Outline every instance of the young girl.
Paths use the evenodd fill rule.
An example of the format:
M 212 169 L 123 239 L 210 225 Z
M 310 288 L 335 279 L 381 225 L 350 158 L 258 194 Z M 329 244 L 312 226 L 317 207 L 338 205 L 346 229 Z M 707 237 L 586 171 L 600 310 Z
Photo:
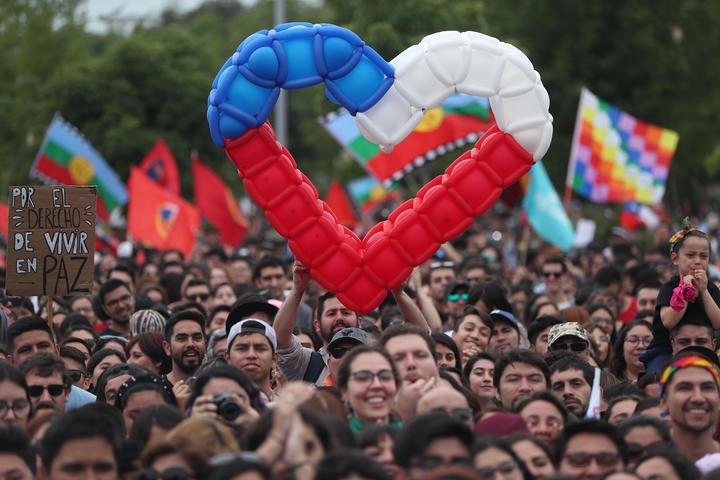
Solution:
M 659 293 L 653 325 L 653 341 L 643 358 L 648 373 L 659 372 L 673 352 L 669 333 L 690 318 L 698 319 L 715 329 L 720 329 L 720 291 L 714 284 L 709 282 L 707 272 L 710 256 L 710 242 L 706 233 L 689 225 L 686 218 L 683 222 L 683 229 L 677 232 L 670 240 L 671 259 L 679 274 L 663 285 Z

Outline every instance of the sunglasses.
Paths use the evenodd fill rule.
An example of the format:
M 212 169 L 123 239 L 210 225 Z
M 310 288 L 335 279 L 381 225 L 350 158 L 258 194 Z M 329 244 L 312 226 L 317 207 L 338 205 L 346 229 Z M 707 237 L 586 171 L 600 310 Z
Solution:
M 338 346 L 330 349 L 329 348 L 329 353 L 332 357 L 336 359 L 340 359 L 349 351 L 354 347 L 348 346 Z
M 71 369 L 66 371 L 69 375 L 73 383 L 80 382 L 85 375 L 83 371 L 75 369 Z
M 572 465 L 576 467 L 585 467 L 589 465 L 594 458 L 599 467 L 610 467 L 615 465 L 620 459 L 620 455 L 616 453 L 605 452 L 601 452 L 593 454 L 581 452 L 566 454 L 565 459 Z
M 55 397 L 59 396 L 65 392 L 65 386 L 61 384 L 52 384 L 47 386 L 39 385 L 32 385 L 28 386 L 28 392 L 31 397 L 36 398 L 41 396 L 46 389 L 50 395 L 50 396 Z
M 165 470 L 161 473 L 152 468 L 145 468 L 140 473 L 139 480 L 187 480 L 191 478 L 187 471 L 179 467 L 173 467 Z
M 586 342 L 579 342 L 567 343 L 557 342 L 550 345 L 550 350 L 555 351 L 565 351 L 570 350 L 574 352 L 581 352 L 585 350 L 588 346 Z
M 207 301 L 210 296 L 209 294 L 195 294 L 195 295 L 188 296 L 190 300 L 198 300 L 198 299 L 202 302 Z
M 542 275 L 546 278 L 558 278 L 562 276 L 562 272 L 542 272 Z
M 460 294 L 454 293 L 456 294 L 449 294 L 448 296 L 448 300 L 451 301 L 455 302 L 461 299 L 466 302 L 468 298 L 468 293 L 464 293 Z
M 351 375 L 354 380 L 359 383 L 371 383 L 376 376 L 380 382 L 385 382 L 392 381 L 394 378 L 392 371 L 388 369 L 382 369 L 377 372 L 373 372 L 369 370 L 362 370 L 352 373 Z

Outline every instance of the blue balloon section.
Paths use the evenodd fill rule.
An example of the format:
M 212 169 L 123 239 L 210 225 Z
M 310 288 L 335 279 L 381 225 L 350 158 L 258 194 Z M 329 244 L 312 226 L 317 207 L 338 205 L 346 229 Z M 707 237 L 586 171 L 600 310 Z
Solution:
M 281 89 L 300 89 L 324 82 L 327 96 L 331 101 L 346 108 L 352 115 L 368 110 L 384 96 L 394 81 L 394 68 L 354 33 L 349 30 L 333 25 L 294 22 L 278 25 L 272 30 L 262 30 L 247 37 L 216 75 L 208 100 L 208 120 L 213 141 L 220 147 L 225 147 L 224 139 L 237 138 L 249 129 L 258 127 L 266 121 L 276 102 Z

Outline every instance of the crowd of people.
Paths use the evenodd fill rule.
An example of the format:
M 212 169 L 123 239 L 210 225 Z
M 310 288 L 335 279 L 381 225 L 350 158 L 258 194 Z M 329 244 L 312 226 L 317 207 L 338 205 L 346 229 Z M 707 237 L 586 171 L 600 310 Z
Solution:
M 643 251 L 618 229 L 608 242 L 565 255 L 550 248 L 528 249 L 519 262 L 518 245 L 504 230 L 479 222 L 416 269 L 403 287 L 393 290 L 374 312 L 353 312 L 311 278 L 311 269 L 290 258 L 283 242 L 251 241 L 238 251 L 207 247 L 188 258 L 175 250 L 129 256 L 97 255 L 94 295 L 44 298 L 5 295 L 0 298 L 0 479 L 328 479 L 676 479 L 719 478 L 720 365 L 717 354 L 720 325 L 720 294 L 710 261 L 717 239 L 687 224 L 673 236 L 668 226 L 656 230 L 654 246 Z

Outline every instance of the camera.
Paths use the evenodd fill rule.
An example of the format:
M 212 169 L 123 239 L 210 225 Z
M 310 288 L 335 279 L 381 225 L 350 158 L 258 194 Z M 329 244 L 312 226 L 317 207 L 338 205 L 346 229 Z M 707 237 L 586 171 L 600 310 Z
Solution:
M 212 401 L 217 407 L 217 412 L 219 416 L 229 422 L 233 421 L 243 413 L 242 407 L 233 399 L 233 395 L 229 393 L 214 396 Z

